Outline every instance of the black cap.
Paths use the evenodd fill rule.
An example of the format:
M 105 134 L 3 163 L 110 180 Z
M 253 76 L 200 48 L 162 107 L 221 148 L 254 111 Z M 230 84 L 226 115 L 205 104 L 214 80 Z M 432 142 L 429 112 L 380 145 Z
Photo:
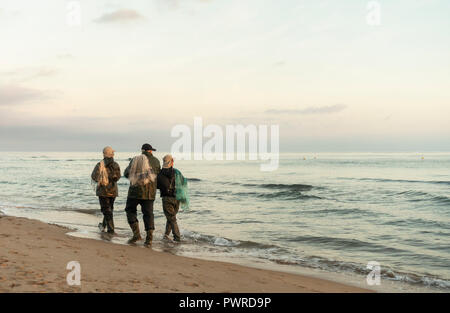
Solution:
M 155 151 L 157 150 L 153 148 L 150 144 L 146 143 L 145 145 L 144 143 L 141 149 L 145 151 L 150 151 L 148 150 Z

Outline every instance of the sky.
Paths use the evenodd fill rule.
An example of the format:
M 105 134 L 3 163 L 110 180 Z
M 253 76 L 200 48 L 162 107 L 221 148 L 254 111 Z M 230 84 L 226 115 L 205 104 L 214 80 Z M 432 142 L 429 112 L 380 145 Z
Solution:
M 87 0 L 74 1 L 54 0 L 29 1 L 18 0 L 0 0 L 0 150 L 75 151 L 96 151 L 110 144 L 117 150 L 135 151 L 146 141 L 166 152 L 176 139 L 171 137 L 171 129 L 178 124 L 193 125 L 194 117 L 202 117 L 204 125 L 280 125 L 280 148 L 282 152 L 311 151 L 450 151 L 450 18 L 450 2 L 446 0 L 399 0 L 395 1 L 337 0 L 322 1 L 314 0 L 134 0 L 127 1 Z M 380 7 L 379 23 L 368 23 L 374 12 L 373 2 Z

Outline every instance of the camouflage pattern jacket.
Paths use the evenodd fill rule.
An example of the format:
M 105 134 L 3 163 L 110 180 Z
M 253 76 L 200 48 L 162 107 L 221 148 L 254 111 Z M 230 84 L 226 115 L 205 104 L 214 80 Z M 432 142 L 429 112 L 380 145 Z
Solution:
M 128 193 L 128 198 L 146 200 L 155 200 L 156 194 L 157 184 L 155 179 L 155 182 L 151 182 L 145 185 L 138 185 L 132 186 L 130 185 Z M 149 163 L 152 168 L 155 175 L 158 175 L 161 170 L 160 161 L 150 153 L 146 152 L 142 153 L 148 157 Z M 130 163 L 125 170 L 124 175 L 127 179 L 129 176 L 129 171 L 131 166 L 132 160 Z
M 121 171 L 119 165 L 115 162 L 113 158 L 104 158 L 105 167 L 108 173 L 108 177 L 109 183 L 108 185 L 104 186 L 97 185 L 96 194 L 99 197 L 118 197 L 118 191 L 117 182 L 121 177 Z M 92 181 L 98 182 L 98 177 L 99 173 L 100 161 L 95 167 L 91 175 Z

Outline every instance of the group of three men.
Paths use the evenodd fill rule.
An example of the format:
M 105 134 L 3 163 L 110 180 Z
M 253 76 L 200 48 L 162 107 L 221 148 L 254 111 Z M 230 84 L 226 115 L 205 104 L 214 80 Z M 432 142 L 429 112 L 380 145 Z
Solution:
M 176 215 L 180 206 L 180 201 L 176 199 L 176 183 L 175 185 L 176 173 L 181 176 L 183 182 L 185 179 L 178 170 L 173 168 L 173 159 L 171 154 L 164 156 L 162 170 L 159 161 L 153 154 L 153 151 L 157 151 L 149 144 L 144 144 L 141 149 L 143 154 L 133 158 L 124 172 L 124 176 L 130 180 L 130 184 L 125 209 L 127 216 L 127 220 L 133 233 L 132 237 L 128 242 L 130 244 L 142 239 L 140 234 L 139 223 L 137 217 L 137 206 L 140 205 L 143 215 L 143 219 L 146 233 L 145 246 L 150 246 L 153 240 L 154 222 L 153 206 L 156 195 L 156 190 L 160 189 L 163 205 L 163 210 L 167 220 L 164 239 L 169 240 L 169 236 L 172 231 L 174 239 L 174 241 L 180 242 L 180 232 L 177 223 Z M 103 231 L 106 227 L 108 234 L 115 234 L 114 227 L 113 213 L 115 200 L 118 195 L 117 181 L 121 178 L 121 173 L 119 165 L 114 160 L 114 150 L 110 147 L 105 147 L 103 151 L 104 159 L 96 165 L 91 175 L 92 180 L 97 183 L 96 194 L 99 198 L 101 209 L 104 216 L 103 222 L 98 225 Z

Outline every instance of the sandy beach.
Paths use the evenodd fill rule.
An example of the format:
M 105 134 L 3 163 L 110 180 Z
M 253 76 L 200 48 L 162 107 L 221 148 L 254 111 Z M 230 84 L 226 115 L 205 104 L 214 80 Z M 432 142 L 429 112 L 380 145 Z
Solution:
M 202 260 L 173 255 L 169 253 L 155 251 L 138 246 L 119 245 L 97 240 L 72 237 L 66 234 L 69 230 L 59 226 L 46 224 L 39 221 L 22 218 L 3 216 L 0 220 L 0 292 L 195 292 L 255 292 L 259 293 L 280 292 L 369 292 L 366 290 L 316 278 L 247 267 L 229 263 Z M 69 261 L 78 261 L 81 266 L 81 286 L 69 286 L 66 281 L 66 276 L 70 272 L 66 267 Z

